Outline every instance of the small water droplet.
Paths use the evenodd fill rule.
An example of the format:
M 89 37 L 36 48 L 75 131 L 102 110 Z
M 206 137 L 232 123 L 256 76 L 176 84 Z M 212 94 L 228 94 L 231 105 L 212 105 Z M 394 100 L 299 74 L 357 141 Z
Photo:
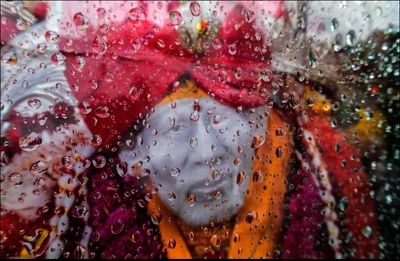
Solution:
M 68 169 L 72 169 L 74 167 L 75 163 L 74 159 L 70 156 L 66 156 L 62 157 L 61 161 L 62 165 Z
M 210 239 L 210 243 L 215 247 L 217 247 L 221 246 L 222 240 L 222 239 L 218 234 L 214 234 Z
M 151 220 L 154 225 L 158 225 L 160 222 L 162 218 L 162 215 L 159 213 L 154 213 L 152 214 L 151 215 Z
M 168 198 L 170 201 L 174 201 L 176 198 L 176 196 L 174 192 L 169 192 L 168 194 Z
M 122 177 L 124 177 L 127 173 L 128 166 L 127 162 L 123 161 L 122 161 L 118 163 L 116 167 L 117 173 Z
M 52 63 L 58 66 L 59 66 L 63 65 L 66 59 L 66 58 L 63 54 L 59 52 L 60 53 L 54 53 L 51 57 L 51 59 L 50 57 Z
M 39 109 L 41 105 L 41 101 L 39 99 L 33 98 L 34 99 L 30 99 L 28 100 L 28 104 L 31 108 L 35 109 Z
M 58 42 L 60 39 L 60 35 L 56 32 L 50 30 L 45 33 L 45 38 L 47 42 L 52 43 L 58 43 Z
M 115 235 L 119 234 L 123 231 L 124 227 L 124 224 L 119 218 L 115 223 L 111 225 L 111 232 Z
M 162 39 L 158 39 L 157 41 L 157 45 L 161 48 L 164 48 L 165 46 L 165 44 L 163 40 Z
M 231 44 L 230 44 L 228 48 L 228 51 L 230 55 L 235 55 L 237 51 L 237 47 L 235 43 Z
M 170 170 L 170 174 L 172 177 L 176 177 L 180 175 L 180 171 L 181 172 L 179 168 L 175 167 L 176 168 L 171 168 Z
M 283 154 L 283 151 L 281 146 L 280 145 L 277 149 L 276 147 L 276 156 L 277 158 L 281 158 Z
M 244 15 L 245 21 L 248 23 L 250 23 L 254 21 L 255 19 L 255 13 L 252 11 L 248 9 L 246 11 L 245 9 Z
M 264 140 L 263 136 L 259 135 L 255 135 L 253 138 L 251 146 L 251 148 L 255 149 L 260 147 L 264 142 Z
M 330 28 L 331 32 L 333 32 L 338 28 L 339 24 L 339 22 L 337 18 L 333 18 L 330 23 Z
M 97 9 L 96 12 L 99 19 L 105 18 L 104 17 L 106 13 L 105 9 L 101 7 Z
M 191 207 L 195 205 L 196 201 L 196 196 L 194 194 L 190 194 L 187 198 L 187 203 L 188 201 L 189 206 L 191 206 Z
M 190 139 L 190 144 L 191 148 L 195 148 L 198 144 L 198 141 L 196 137 L 194 137 Z
M 168 242 L 168 248 L 173 249 L 176 247 L 176 243 L 175 239 L 171 238 L 170 238 Z
M 104 156 L 100 155 L 99 155 L 95 157 L 92 161 L 93 166 L 96 168 L 103 168 L 106 164 L 106 158 Z
M 249 225 L 250 224 L 255 220 L 257 219 L 258 215 L 256 211 L 251 211 L 246 217 L 246 221 Z
M 370 238 L 373 232 L 372 228 L 370 226 L 366 226 L 363 230 L 362 232 L 363 234 L 366 238 Z
M 85 57 L 79 56 L 75 56 L 71 61 L 72 66 L 77 70 L 80 71 L 82 70 L 86 62 L 84 58 Z
M 244 180 L 244 172 L 242 171 L 240 171 L 237 176 L 236 183 L 239 185 L 243 184 Z
M 199 120 L 200 116 L 199 112 L 200 111 L 196 110 L 192 112 L 190 116 L 190 120 L 193 122 L 197 122 Z

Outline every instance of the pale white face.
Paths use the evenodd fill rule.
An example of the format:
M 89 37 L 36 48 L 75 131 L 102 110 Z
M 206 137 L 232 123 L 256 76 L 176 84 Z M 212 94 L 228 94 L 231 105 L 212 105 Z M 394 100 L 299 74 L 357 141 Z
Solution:
M 208 225 L 211 221 L 216 222 L 225 221 L 237 213 L 242 205 L 252 168 L 254 151 L 251 146 L 254 135 L 265 135 L 266 120 L 263 116 L 265 108 L 249 111 L 237 112 L 235 108 L 226 106 L 210 98 L 184 99 L 156 106 L 154 111 L 147 120 L 148 128 L 144 128 L 137 138 L 136 147 L 132 150 L 125 150 L 121 152 L 121 160 L 126 161 L 130 167 L 139 161 L 143 161 L 142 170 L 148 173 L 158 190 L 158 194 L 165 205 L 170 211 L 191 226 Z M 201 110 L 197 111 L 193 107 L 197 101 Z M 238 174 L 243 171 L 243 180 L 238 179 Z

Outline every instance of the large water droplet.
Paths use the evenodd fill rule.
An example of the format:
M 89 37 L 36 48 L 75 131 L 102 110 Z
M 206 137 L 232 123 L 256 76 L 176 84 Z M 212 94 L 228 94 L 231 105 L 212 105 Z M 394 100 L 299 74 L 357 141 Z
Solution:
M 195 2 L 191 2 L 190 6 L 190 10 L 192 15 L 197 17 L 198 16 L 200 15 L 201 11 L 201 9 L 199 3 L 194 1 Z
M 135 7 L 131 9 L 128 14 L 128 18 L 133 21 L 137 21 L 138 22 L 147 20 L 146 19 L 146 15 L 144 11 L 139 7 Z
M 105 18 L 104 17 L 106 13 L 105 9 L 101 7 L 97 9 L 96 12 L 99 19 Z
M 237 51 L 237 47 L 235 43 L 231 44 L 230 44 L 228 48 L 228 51 L 230 55 L 235 55 Z
M 253 138 L 251 146 L 251 148 L 255 149 L 260 147 L 264 142 L 265 141 L 263 137 L 264 136 L 259 135 L 255 135 Z
M 245 10 L 244 14 L 245 20 L 248 23 L 250 23 L 254 21 L 255 19 L 255 13 L 253 11 L 249 10 Z
M 19 144 L 20 148 L 24 151 L 31 151 L 35 150 L 41 145 L 42 141 L 41 135 L 40 137 L 38 133 L 33 132 L 29 134 L 29 135 L 21 137 L 19 140 Z
M 176 11 L 173 11 L 169 13 L 169 17 L 171 22 L 172 22 L 172 24 L 176 25 L 180 25 L 182 22 L 182 16 L 180 12 Z
M 38 161 L 34 163 L 33 163 L 30 169 L 30 172 L 34 175 L 38 175 L 42 174 L 46 172 L 48 168 L 48 164 L 46 162 L 42 161 Z
M 90 23 L 89 19 L 80 12 L 77 12 L 73 17 L 73 23 L 79 30 L 83 30 L 88 28 L 90 24 Z

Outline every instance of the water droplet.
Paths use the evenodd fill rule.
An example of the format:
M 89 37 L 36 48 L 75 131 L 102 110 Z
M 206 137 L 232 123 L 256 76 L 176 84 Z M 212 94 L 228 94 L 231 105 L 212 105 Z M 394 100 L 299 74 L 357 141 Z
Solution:
M 85 101 L 83 101 L 83 102 L 79 104 L 79 108 L 81 113 L 85 115 L 90 113 L 92 110 L 90 105 Z
M 261 80 L 262 80 L 268 83 L 269 82 L 272 80 L 273 76 L 273 74 L 271 70 L 263 70 L 260 72 L 260 76 Z
M 100 7 L 100 8 L 97 9 L 96 12 L 99 19 L 104 18 L 104 17 L 106 13 L 105 9 Z
M 72 66 L 77 70 L 80 71 L 82 70 L 86 62 L 84 58 L 85 57 L 79 56 L 75 56 L 71 61 Z
M 241 162 L 240 158 L 235 158 L 233 162 L 234 166 L 237 166 L 241 164 Z
M 221 178 L 221 174 L 220 171 L 216 170 L 213 170 L 211 174 L 212 178 L 216 181 L 217 181 Z
M 192 230 L 190 233 L 189 231 L 189 238 L 192 242 L 195 238 L 195 234 Z
M 45 53 L 47 50 L 47 45 L 43 43 L 41 43 L 37 45 L 36 49 L 38 53 Z
M 255 149 L 260 147 L 264 142 L 264 140 L 263 136 L 259 135 L 255 135 L 253 138 L 251 146 L 251 148 Z
M 24 151 L 31 151 L 35 150 L 40 146 L 42 142 L 42 138 L 37 133 L 33 132 L 29 134 L 29 135 L 21 137 L 19 140 L 19 144 L 20 148 Z
M 333 18 L 331 21 L 330 26 L 330 30 L 333 32 L 338 28 L 339 24 L 339 22 L 337 18 Z
M 218 124 L 225 120 L 226 118 L 225 116 L 220 114 L 217 114 L 213 116 L 213 124 Z
M 236 243 L 240 241 L 240 237 L 239 234 L 235 233 L 233 239 L 235 244 Z
M 372 228 L 370 226 L 366 226 L 363 230 L 362 232 L 363 234 L 366 238 L 370 238 L 373 232 Z
M 45 38 L 47 42 L 52 43 L 58 43 L 58 42 L 60 39 L 60 35 L 56 32 L 50 30 L 45 33 Z
M 23 184 L 23 178 L 21 174 L 16 172 L 14 172 L 9 175 L 7 179 L 9 183 L 11 183 L 13 185 L 19 185 Z
M 210 243 L 215 247 L 217 247 L 221 246 L 222 240 L 222 239 L 218 234 L 214 234 L 210 239 Z
M 122 161 L 118 163 L 116 167 L 117 173 L 122 177 L 124 177 L 127 173 L 128 166 L 127 162 L 123 161 Z
M 90 22 L 88 18 L 84 16 L 80 11 L 73 16 L 73 23 L 79 30 L 83 30 L 88 28 L 90 24 Z
M 108 118 L 110 115 L 109 108 L 105 105 L 103 105 L 96 108 L 95 112 L 96 116 L 98 116 L 100 118 Z
M 124 227 L 124 224 L 119 218 L 115 223 L 111 225 L 111 232 L 115 235 L 119 234 L 123 231 Z
M 59 52 L 60 53 L 54 53 L 51 57 L 51 59 L 50 57 L 52 63 L 58 66 L 59 66 L 63 65 L 66 59 L 66 58 L 63 54 Z
M 201 9 L 199 3 L 194 1 L 195 2 L 191 2 L 190 6 L 190 10 L 192 15 L 197 17 L 198 16 L 200 15 L 201 11 Z
M 171 168 L 170 170 L 170 174 L 172 177 L 176 177 L 180 175 L 180 171 L 181 172 L 179 168 L 175 167 L 176 168 Z
M 139 22 L 147 20 L 146 19 L 146 15 L 144 11 L 139 7 L 135 7 L 131 9 L 128 14 L 128 17 L 130 20 Z
M 157 45 L 161 48 L 164 48 L 165 46 L 165 44 L 163 40 L 162 39 L 158 39 L 157 41 Z
M 249 225 L 250 224 L 255 220 L 256 220 L 258 215 L 256 211 L 251 211 L 246 217 L 246 221 Z
M 255 19 L 255 13 L 252 11 L 247 9 L 246 11 L 245 9 L 244 15 L 245 21 L 248 23 L 250 23 L 254 21 Z
M 230 55 L 235 55 L 237 51 L 237 47 L 235 43 L 231 44 L 230 44 L 228 48 L 228 51 Z
M 95 53 L 97 54 L 101 54 L 105 53 L 107 49 L 107 45 L 105 41 L 101 36 L 97 35 L 94 40 L 92 44 L 92 48 Z
M 171 22 L 172 22 L 172 24 L 176 25 L 180 25 L 182 22 L 182 16 L 180 12 L 176 11 L 173 11 L 169 13 L 169 17 Z
M 194 194 L 190 194 L 187 198 L 187 203 L 188 201 L 189 206 L 191 206 L 191 207 L 195 205 L 196 201 L 196 196 Z
M 174 201 L 176 198 L 176 196 L 174 192 L 169 192 L 168 194 L 168 198 L 170 201 Z
M 349 46 L 353 46 L 355 42 L 355 32 L 354 30 L 350 30 L 346 35 L 346 44 Z
M 173 249 L 176 247 L 176 243 L 175 239 L 171 238 L 170 238 L 168 242 L 168 248 Z
M 198 144 L 198 141 L 196 137 L 194 137 L 190 139 L 190 144 L 191 148 L 195 148 Z
M 48 168 L 48 164 L 46 162 L 42 161 L 37 161 L 31 165 L 30 172 L 34 175 L 38 175 L 42 174 L 46 172 Z
M 96 168 L 103 168 L 106 164 L 106 158 L 104 156 L 100 155 L 99 155 L 95 157 L 92 161 L 93 166 Z
M 39 99 L 33 98 L 34 99 L 30 99 L 28 100 L 28 104 L 31 108 L 35 109 L 39 109 L 41 105 L 41 101 Z
M 61 161 L 62 165 L 68 169 L 72 169 L 74 167 L 75 163 L 74 159 L 70 156 L 66 156 L 62 157 Z
M 244 180 L 244 172 L 242 171 L 240 171 L 237 176 L 236 181 L 237 184 L 239 185 L 243 184 Z
M 85 256 L 86 251 L 85 247 L 84 247 L 80 244 L 78 244 L 75 248 L 73 252 L 73 257 L 77 259 L 83 259 Z
M 11 50 L 12 51 L 6 51 L 2 56 L 2 63 L 11 65 L 15 65 L 17 62 L 17 57 L 16 52 Z
M 193 122 L 197 122 L 199 120 L 200 116 L 200 115 L 198 110 L 195 110 L 195 111 L 191 113 L 190 118 L 191 121 Z
M 283 151 L 281 146 L 280 145 L 277 149 L 276 147 L 276 156 L 277 158 L 281 158 L 283 154 Z
M 162 215 L 159 213 L 154 213 L 152 214 L 151 215 L 151 220 L 154 225 L 158 225 L 160 222 L 162 218 Z

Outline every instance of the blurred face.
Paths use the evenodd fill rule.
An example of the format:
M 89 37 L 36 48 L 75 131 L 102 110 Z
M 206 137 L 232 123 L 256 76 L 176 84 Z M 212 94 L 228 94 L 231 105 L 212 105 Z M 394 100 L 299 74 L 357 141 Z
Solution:
M 148 119 L 149 127 L 144 129 L 138 138 L 138 144 L 133 151 L 123 151 L 121 158 L 131 166 L 141 160 L 143 163 L 142 167 L 152 180 L 164 205 L 174 214 L 191 226 L 208 225 L 211 221 L 218 222 L 224 221 L 236 214 L 242 205 L 252 166 L 252 158 L 254 151 L 251 146 L 254 135 L 265 135 L 265 126 L 256 127 L 256 123 L 265 123 L 265 120 L 259 120 L 260 113 L 242 112 L 238 113 L 235 108 L 228 107 L 210 98 L 203 98 L 199 99 L 184 99 L 156 106 L 155 111 Z

